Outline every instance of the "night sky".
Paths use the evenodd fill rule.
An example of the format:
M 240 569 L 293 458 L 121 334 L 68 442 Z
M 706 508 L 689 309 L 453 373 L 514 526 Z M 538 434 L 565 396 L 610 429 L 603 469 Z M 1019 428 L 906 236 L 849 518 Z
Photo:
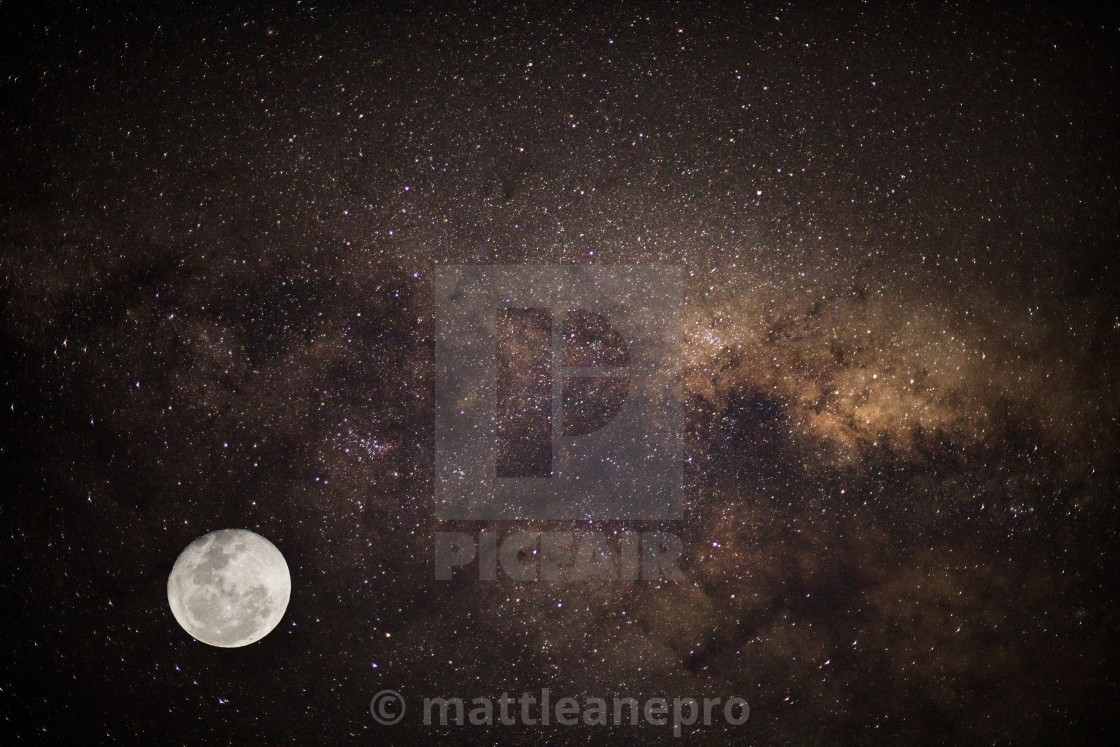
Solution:
M 90 743 L 672 743 L 667 727 L 423 727 L 416 698 L 540 690 L 580 696 L 743 696 L 752 708 L 746 725 L 700 727 L 678 743 L 1071 743 L 1110 735 L 1120 701 L 1120 604 L 1116 591 L 1120 497 L 1120 189 L 1118 185 L 1120 13 L 1002 5 L 817 5 L 420 3 L 399 8 L 290 1 L 262 5 L 107 3 L 107 10 L 1 2 L 0 16 L 0 742 L 52 743 L 83 734 Z M 628 529 L 673 531 L 683 539 L 682 581 L 484 582 L 469 567 L 443 582 L 432 574 L 436 531 L 573 529 L 573 523 L 436 522 L 434 507 L 434 271 L 437 264 L 667 264 L 683 268 L 684 517 L 680 521 L 582 524 L 611 536 Z M 215 649 L 188 636 L 169 611 L 166 581 L 177 556 L 197 536 L 221 528 L 247 528 L 272 540 L 292 569 L 291 605 L 271 635 L 242 649 Z M 384 687 L 402 692 L 411 711 L 396 727 L 374 722 L 369 699 Z

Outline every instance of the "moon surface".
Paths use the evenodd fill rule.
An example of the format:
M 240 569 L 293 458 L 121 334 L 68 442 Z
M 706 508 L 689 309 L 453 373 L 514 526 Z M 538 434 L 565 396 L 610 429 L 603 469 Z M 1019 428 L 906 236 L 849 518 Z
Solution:
M 282 554 L 269 540 L 248 530 L 224 529 L 205 534 L 190 543 L 177 558 L 168 580 L 167 591 L 169 605 L 176 620 L 193 638 L 213 646 L 227 648 L 240 647 L 258 641 L 274 629 L 284 615 L 290 598 L 291 582 L 288 566 Z

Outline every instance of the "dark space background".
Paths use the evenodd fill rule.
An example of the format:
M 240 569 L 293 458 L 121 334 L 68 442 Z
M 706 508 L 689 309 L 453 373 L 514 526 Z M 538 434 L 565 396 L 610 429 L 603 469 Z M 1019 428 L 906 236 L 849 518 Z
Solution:
M 425 730 L 414 717 L 382 728 L 368 714 L 369 697 L 388 686 L 411 698 L 540 690 L 576 696 L 744 696 L 753 709 L 747 725 L 697 730 L 693 743 L 999 743 L 1100 741 L 1112 733 L 1118 701 L 1118 356 L 1118 13 L 1062 5 L 912 4 L 715 5 L 706 3 L 376 4 L 24 4 L 2 1 L 0 24 L 0 742 L 170 743 L 669 742 L 671 729 Z M 433 531 L 481 528 L 433 521 L 433 263 L 670 263 L 685 267 L 685 520 L 658 525 L 683 537 L 685 582 L 564 585 L 432 580 Z M 192 640 L 170 616 L 164 585 L 177 554 L 198 535 L 227 526 L 253 529 L 277 544 L 293 572 L 292 604 L 274 633 L 245 649 L 218 650 Z

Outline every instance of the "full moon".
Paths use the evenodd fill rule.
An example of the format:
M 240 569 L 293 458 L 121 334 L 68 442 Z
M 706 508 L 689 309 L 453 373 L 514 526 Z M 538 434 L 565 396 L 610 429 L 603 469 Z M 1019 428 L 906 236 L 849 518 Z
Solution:
M 256 642 L 273 630 L 282 618 L 290 599 L 291 579 L 284 557 L 274 545 L 262 536 L 243 529 L 223 529 L 201 536 L 184 549 L 176 561 L 169 577 L 167 587 L 168 602 L 175 619 L 193 638 L 213 646 L 227 648 L 240 647 Z

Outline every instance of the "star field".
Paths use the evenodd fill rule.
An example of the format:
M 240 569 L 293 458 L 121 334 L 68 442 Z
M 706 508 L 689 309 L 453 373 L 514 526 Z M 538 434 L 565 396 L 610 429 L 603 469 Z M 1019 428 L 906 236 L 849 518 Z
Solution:
M 1117 14 L 1004 5 L 897 8 L 631 4 L 412 4 L 369 8 L 302 1 L 270 7 L 122 4 L 106 10 L 0 6 L 0 597 L 7 655 L 0 669 L 0 730 L 4 743 L 222 741 L 325 743 L 621 743 L 674 741 L 666 728 L 378 726 L 368 711 L 372 694 L 489 696 L 548 688 L 574 696 L 743 696 L 752 710 L 745 726 L 713 725 L 690 735 L 698 743 L 1100 742 L 1113 717 L 1117 687 L 1118 304 Z M 449 583 L 432 577 L 434 533 L 487 529 L 488 523 L 435 521 L 433 268 L 453 264 L 668 264 L 684 269 L 684 519 L 675 522 L 497 523 L 498 530 L 665 531 L 681 536 L 683 581 L 488 582 L 462 568 Z M 291 605 L 274 633 L 244 649 L 212 649 L 190 638 L 171 617 L 164 588 L 175 557 L 197 536 L 219 528 L 249 528 L 277 545 L 292 571 Z

